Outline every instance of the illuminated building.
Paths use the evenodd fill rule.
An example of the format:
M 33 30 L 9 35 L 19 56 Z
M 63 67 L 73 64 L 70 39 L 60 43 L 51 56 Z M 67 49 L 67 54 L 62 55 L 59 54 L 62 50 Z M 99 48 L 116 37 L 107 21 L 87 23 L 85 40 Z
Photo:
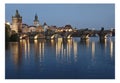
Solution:
M 12 28 L 11 29 L 17 33 L 22 32 L 22 18 L 19 13 L 17 9 L 16 12 L 15 16 L 12 16 Z

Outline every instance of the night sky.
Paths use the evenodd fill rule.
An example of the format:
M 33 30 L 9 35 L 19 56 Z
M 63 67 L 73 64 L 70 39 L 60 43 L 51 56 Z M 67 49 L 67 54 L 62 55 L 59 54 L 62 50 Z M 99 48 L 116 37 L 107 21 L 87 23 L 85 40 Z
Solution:
M 68 24 L 69 24 L 73 27 L 80 28 L 90 28 L 101 29 L 99 28 L 104 27 L 106 29 L 115 28 L 115 5 L 113 4 L 5 4 L 5 20 L 10 22 L 12 21 L 11 17 L 15 15 L 16 10 L 17 8 L 20 14 L 23 18 L 23 23 L 25 23 L 29 25 L 33 25 L 33 22 L 35 14 L 37 14 L 39 18 L 40 23 L 42 26 L 45 21 L 49 26 L 54 25 L 58 26 L 59 27 L 64 26 Z

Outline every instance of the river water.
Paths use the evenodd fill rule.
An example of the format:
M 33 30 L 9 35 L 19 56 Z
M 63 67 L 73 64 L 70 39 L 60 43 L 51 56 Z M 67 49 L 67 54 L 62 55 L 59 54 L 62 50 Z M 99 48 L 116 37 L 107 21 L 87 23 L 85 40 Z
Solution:
M 10 42 L 6 47 L 5 52 L 5 78 L 8 79 L 114 79 L 115 77 L 115 38 L 113 37 L 108 38 L 103 41 L 99 41 L 99 38 L 97 37 L 91 37 L 90 39 L 86 40 L 80 40 L 80 38 L 71 38 L 73 39 L 64 40 L 60 38 L 57 40 L 46 40 L 42 39 L 36 40 L 20 40 L 20 42 Z

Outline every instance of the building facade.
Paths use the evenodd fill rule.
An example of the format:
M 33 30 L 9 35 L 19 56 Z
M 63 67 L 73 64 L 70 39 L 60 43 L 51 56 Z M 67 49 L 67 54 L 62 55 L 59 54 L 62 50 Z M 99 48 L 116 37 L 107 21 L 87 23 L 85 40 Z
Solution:
M 45 21 L 43 25 L 44 31 L 45 32 L 46 32 L 48 28 L 48 26 Z

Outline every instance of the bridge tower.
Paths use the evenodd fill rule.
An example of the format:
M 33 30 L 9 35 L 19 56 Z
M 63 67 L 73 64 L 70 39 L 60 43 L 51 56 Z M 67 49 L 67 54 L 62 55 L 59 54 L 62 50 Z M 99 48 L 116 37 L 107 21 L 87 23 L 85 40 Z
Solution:
M 12 16 L 12 28 L 11 29 L 17 33 L 21 33 L 22 31 L 22 15 L 21 17 L 18 11 L 19 10 L 16 10 L 15 16 Z

